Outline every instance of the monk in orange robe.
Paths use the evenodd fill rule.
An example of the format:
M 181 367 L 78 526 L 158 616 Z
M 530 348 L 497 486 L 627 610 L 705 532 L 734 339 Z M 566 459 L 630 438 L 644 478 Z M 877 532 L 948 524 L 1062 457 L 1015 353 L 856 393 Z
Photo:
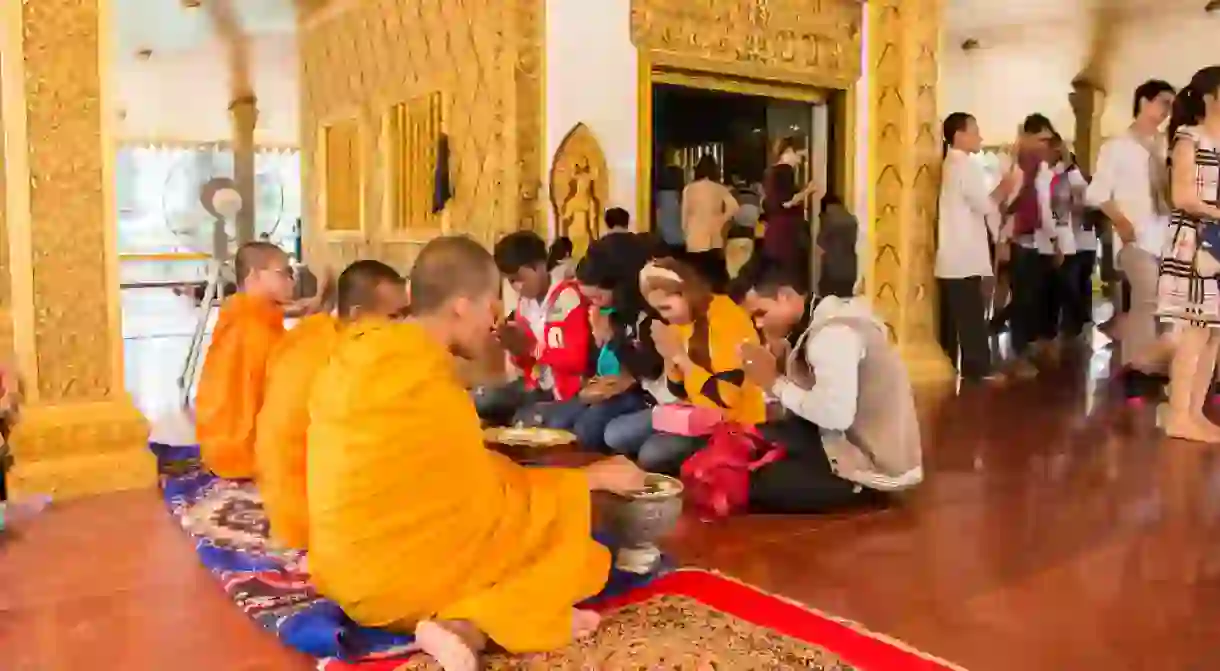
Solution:
M 287 253 L 269 242 L 254 242 L 243 245 L 237 252 L 234 265 L 239 291 L 224 302 L 220 311 L 203 365 L 195 402 L 196 433 L 204 464 L 219 477 L 237 479 L 251 478 L 254 474 L 254 444 L 256 416 L 263 403 L 266 366 L 271 353 L 284 334 L 285 307 L 292 302 L 294 286 L 293 272 Z
M 455 359 L 485 351 L 498 319 L 500 279 L 490 253 L 476 242 L 466 237 L 441 237 L 425 245 L 411 270 L 411 319 L 403 322 L 364 320 L 346 329 L 312 389 L 307 457 L 310 563 L 314 585 L 360 624 L 415 633 L 418 645 L 447 671 L 474 671 L 488 639 L 514 653 L 557 649 L 597 628 L 598 615 L 574 606 L 601 591 L 609 572 L 609 552 L 591 538 L 591 491 L 630 492 L 642 489 L 645 474 L 621 456 L 582 469 L 525 467 L 486 447 L 474 404 L 455 371 Z
M 404 278 L 388 265 L 374 260 L 361 260 L 350 265 L 338 278 L 337 317 L 327 313 L 312 315 L 302 320 L 283 337 L 272 353 L 267 369 L 265 396 L 257 420 L 255 438 L 256 478 L 270 524 L 271 538 L 287 548 L 306 549 L 308 544 L 308 522 L 306 494 L 306 435 L 309 424 L 308 402 L 309 392 L 318 373 L 327 362 L 343 328 L 349 324 L 365 318 L 394 319 L 403 311 L 407 304 Z

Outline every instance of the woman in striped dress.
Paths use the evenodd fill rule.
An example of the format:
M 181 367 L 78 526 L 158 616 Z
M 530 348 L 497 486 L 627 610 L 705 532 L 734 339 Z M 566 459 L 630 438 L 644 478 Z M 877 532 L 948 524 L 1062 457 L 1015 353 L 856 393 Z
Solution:
M 1172 210 L 1170 230 L 1163 249 L 1158 288 L 1158 315 L 1164 320 L 1174 322 L 1180 333 L 1170 372 L 1170 411 L 1164 426 L 1167 436 L 1201 442 L 1220 442 L 1220 428 L 1204 417 L 1203 406 L 1213 378 L 1220 342 L 1220 65 L 1197 71 L 1190 84 L 1177 94 L 1169 127 L 1172 149 L 1170 158 Z

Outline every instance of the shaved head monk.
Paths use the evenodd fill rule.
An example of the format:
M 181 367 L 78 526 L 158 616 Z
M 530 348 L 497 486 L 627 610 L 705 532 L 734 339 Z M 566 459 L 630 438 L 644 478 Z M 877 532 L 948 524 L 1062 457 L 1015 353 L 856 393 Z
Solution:
M 499 317 L 500 278 L 490 253 L 468 237 L 441 237 L 424 246 L 410 274 L 412 319 L 398 323 L 364 321 L 346 330 L 313 388 L 307 458 L 311 573 L 317 588 L 360 624 L 416 633 L 417 643 L 447 671 L 474 671 L 487 640 L 518 653 L 557 649 L 597 628 L 598 615 L 574 607 L 603 588 L 609 570 L 609 552 L 591 538 L 591 491 L 632 492 L 642 488 L 645 475 L 626 459 L 605 460 L 583 469 L 525 468 L 485 446 L 474 404 L 455 373 L 455 359 L 485 351 Z
M 338 318 L 325 312 L 304 318 L 283 337 L 272 353 L 267 367 L 265 397 L 257 419 L 255 446 L 258 485 L 269 520 L 272 539 L 286 548 L 306 549 L 308 545 L 308 520 L 306 494 L 306 435 L 309 424 L 308 401 L 313 382 L 329 359 L 344 325 L 363 319 L 393 319 L 406 307 L 405 279 L 389 265 L 373 260 L 361 260 L 350 265 L 339 277 L 337 285 Z
M 293 272 L 288 255 L 269 241 L 243 244 L 237 251 L 234 265 L 239 292 L 226 300 L 220 311 L 204 362 L 196 398 L 196 432 L 204 464 L 215 474 L 224 478 L 245 479 L 254 476 L 254 446 L 256 418 L 263 401 L 266 365 L 271 352 L 284 334 L 284 307 L 292 302 L 294 286 Z

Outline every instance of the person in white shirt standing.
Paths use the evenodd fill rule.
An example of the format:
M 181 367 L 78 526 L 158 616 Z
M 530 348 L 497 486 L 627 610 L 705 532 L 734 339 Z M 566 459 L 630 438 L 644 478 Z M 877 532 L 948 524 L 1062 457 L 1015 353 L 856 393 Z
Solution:
M 1065 256 L 1053 294 L 1054 301 L 1049 318 L 1063 327 L 1060 334 L 1064 340 L 1076 339 L 1083 333 L 1084 325 L 1091 320 L 1091 278 L 1095 262 L 1097 239 L 1091 228 L 1085 229 L 1084 197 L 1088 182 L 1076 164 L 1075 159 L 1060 137 L 1056 136 L 1052 146 L 1053 178 L 1051 186 L 1051 207 L 1058 231 L 1072 239 L 1071 251 Z
M 943 122 L 943 137 L 945 152 L 940 195 L 935 273 L 940 288 L 942 320 L 941 342 L 951 360 L 957 365 L 964 380 L 975 381 L 992 378 L 992 360 L 985 312 L 983 279 L 993 275 L 988 237 L 997 237 L 998 230 L 989 230 L 989 222 L 995 222 L 998 208 L 1021 183 L 1023 178 L 1018 167 L 1007 171 L 995 188 L 989 190 L 983 167 L 970 157 L 983 146 L 976 120 L 969 114 L 957 112 L 949 115 Z
M 1037 354 L 1053 355 L 1058 323 L 1051 316 L 1055 304 L 1050 299 L 1051 289 L 1057 281 L 1059 269 L 1066 254 L 1074 251 L 1070 231 L 1056 224 L 1051 206 L 1051 190 L 1054 174 L 1048 162 L 1050 147 L 1056 132 L 1048 118 L 1040 114 L 1031 114 L 1024 120 L 1017 144 L 1015 160 L 1024 172 L 1024 181 L 1008 208 L 1010 213 L 1012 294 L 1011 323 L 1011 345 L 1016 357 L 1013 370 L 1020 378 L 1036 375 L 1038 371 L 1033 362 Z
M 1129 286 L 1129 305 L 1119 333 L 1121 359 L 1128 398 L 1136 398 L 1145 394 L 1157 375 L 1163 375 L 1173 344 L 1160 337 L 1156 316 L 1158 263 L 1169 222 L 1165 147 L 1160 129 L 1169 117 L 1175 96 L 1175 88 L 1162 80 L 1149 80 L 1135 89 L 1133 106 L 1134 120 L 1128 131 L 1108 140 L 1100 149 L 1092 181 L 1085 195 L 1089 204 L 1102 210 L 1110 221 L 1116 239 L 1114 243 L 1116 265 Z

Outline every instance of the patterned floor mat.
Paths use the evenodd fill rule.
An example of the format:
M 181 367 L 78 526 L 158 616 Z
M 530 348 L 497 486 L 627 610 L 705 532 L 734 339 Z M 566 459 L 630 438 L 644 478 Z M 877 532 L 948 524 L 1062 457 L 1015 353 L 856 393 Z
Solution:
M 398 656 L 410 647 L 411 637 L 357 626 L 334 603 L 317 595 L 302 569 L 304 556 L 302 552 L 277 549 L 268 541 L 268 524 L 259 494 L 252 483 L 223 480 L 202 469 L 197 446 L 150 445 L 157 458 L 163 495 L 169 510 L 194 542 L 201 561 L 218 579 L 238 607 L 261 626 L 276 635 L 287 645 L 312 656 L 356 661 Z M 652 581 L 656 575 L 643 576 L 614 572 L 599 599 L 611 598 Z

